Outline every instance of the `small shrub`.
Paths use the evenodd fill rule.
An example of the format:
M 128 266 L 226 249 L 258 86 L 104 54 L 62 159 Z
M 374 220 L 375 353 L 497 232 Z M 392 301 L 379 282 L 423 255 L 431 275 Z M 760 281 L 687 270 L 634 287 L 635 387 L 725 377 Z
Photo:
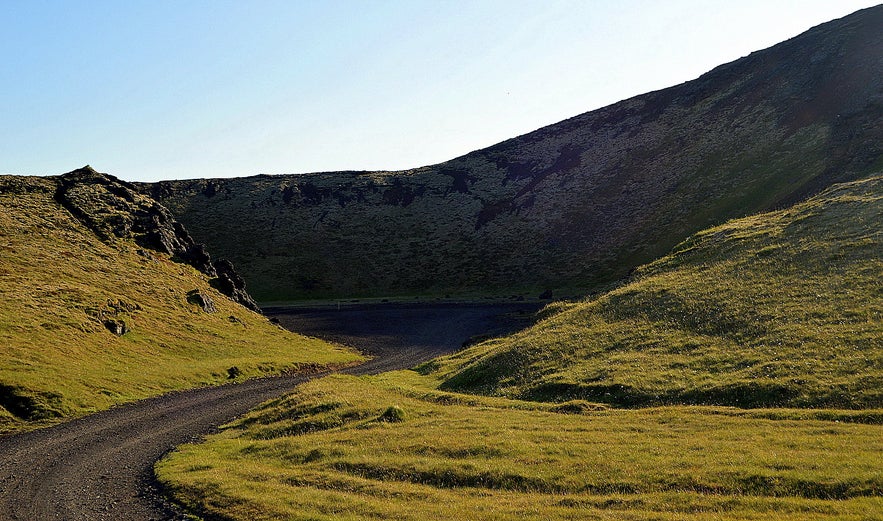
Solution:
M 405 415 L 403 409 L 398 406 L 390 406 L 379 416 L 378 421 L 394 423 L 404 421 Z

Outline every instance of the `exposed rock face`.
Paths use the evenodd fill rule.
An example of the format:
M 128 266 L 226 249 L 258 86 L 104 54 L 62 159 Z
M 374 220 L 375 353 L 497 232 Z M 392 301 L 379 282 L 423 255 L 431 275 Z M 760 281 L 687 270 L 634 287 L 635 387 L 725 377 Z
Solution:
M 592 111 L 439 165 L 402 172 L 350 172 L 166 182 L 145 187 L 213 251 L 233 260 L 249 281 L 250 290 L 262 300 L 473 292 L 538 294 L 548 289 L 584 288 L 623 277 L 634 267 L 656 258 L 694 232 L 732 218 L 790 204 L 832 184 L 861 177 L 883 167 L 883 5 L 824 24 L 786 42 L 719 67 L 695 80 Z
M 214 267 L 218 277 L 212 281 L 214 287 L 237 302 L 250 309 L 260 312 L 259 308 L 253 299 L 245 290 L 245 282 L 234 269 L 233 265 L 229 260 L 221 259 L 214 263 Z
M 112 319 L 108 319 L 104 321 L 105 327 L 112 333 L 117 336 L 121 336 L 130 331 L 130 329 L 124 320 Z
M 194 241 L 181 223 L 175 220 L 169 210 L 149 197 L 139 192 L 135 186 L 110 175 L 96 172 L 92 167 L 87 166 L 58 177 L 55 199 L 105 242 L 114 243 L 116 239 L 132 239 L 143 248 L 161 252 L 192 266 L 209 277 L 216 277 L 218 289 L 233 300 L 259 313 L 259 308 L 245 290 L 245 284 L 229 262 L 219 261 L 223 268 L 222 273 L 218 272 L 204 245 Z M 105 325 L 113 332 L 121 330 L 117 325 L 111 326 L 106 321 Z M 202 308 L 215 308 L 209 299 Z M 149 251 L 138 251 L 149 259 Z
M 209 296 L 202 292 L 196 289 L 189 292 L 188 293 L 187 301 L 192 304 L 198 305 L 207 313 L 212 313 L 217 312 L 213 301 Z
M 215 275 L 211 260 L 203 245 L 195 243 L 181 223 L 177 222 L 165 207 L 138 192 L 136 187 L 107 174 L 102 174 L 87 166 L 60 176 L 55 199 L 85 224 L 105 242 L 113 242 L 113 238 L 133 238 L 139 245 L 177 257 L 209 276 Z

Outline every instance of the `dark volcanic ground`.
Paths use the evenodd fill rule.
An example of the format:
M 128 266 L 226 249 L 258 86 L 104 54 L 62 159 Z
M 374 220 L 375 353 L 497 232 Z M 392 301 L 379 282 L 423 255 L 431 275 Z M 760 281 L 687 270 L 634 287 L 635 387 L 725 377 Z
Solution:
M 283 394 L 312 376 L 296 375 L 251 380 L 246 382 L 174 393 L 116 408 L 45 429 L 0 438 L 0 520 L 145 520 L 186 519 L 156 488 L 152 465 L 174 446 L 193 441 L 266 400 Z M 375 356 L 371 361 L 346 372 L 364 374 L 411 367 L 439 355 L 455 351 L 473 335 L 500 334 L 527 325 L 538 304 L 459 305 L 441 304 L 410 307 L 398 305 L 349 308 L 341 310 L 274 310 L 272 314 L 283 326 L 310 335 L 335 340 L 361 349 Z
M 392 304 L 348 306 L 338 310 L 332 308 L 296 309 L 271 309 L 268 314 L 277 319 L 282 326 L 293 331 L 353 347 L 376 357 L 354 370 L 361 374 L 369 374 L 416 365 L 415 355 L 425 360 L 455 351 L 473 337 L 496 336 L 513 332 L 530 324 L 534 315 L 541 305 L 534 303 L 499 303 L 495 304 Z

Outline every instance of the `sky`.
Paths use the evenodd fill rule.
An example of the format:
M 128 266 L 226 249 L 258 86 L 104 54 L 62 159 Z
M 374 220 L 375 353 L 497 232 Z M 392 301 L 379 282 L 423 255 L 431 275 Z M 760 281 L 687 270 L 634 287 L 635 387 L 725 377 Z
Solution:
M 528 0 L 338 0 L 173 0 L 90 0 L 86 1 L 0 0 L 0 173 L 53 176 L 90 164 L 94 169 L 131 181 L 353 170 L 399 170 L 438 163 L 611 103 L 693 79 L 714 67 L 783 41 L 814 26 L 876 3 L 856 0 Z

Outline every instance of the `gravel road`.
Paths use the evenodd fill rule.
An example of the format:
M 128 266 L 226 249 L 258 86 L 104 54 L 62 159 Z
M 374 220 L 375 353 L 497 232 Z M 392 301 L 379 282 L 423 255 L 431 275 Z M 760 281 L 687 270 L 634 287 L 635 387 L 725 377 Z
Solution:
M 257 379 L 240 383 L 173 393 L 112 409 L 39 431 L 0 437 L 0 520 L 164 520 L 185 518 L 174 506 L 168 503 L 156 485 L 152 465 L 174 446 L 199 439 L 224 423 L 267 400 L 283 394 L 313 376 L 299 375 Z M 365 374 L 410 367 L 442 354 L 457 350 L 470 336 L 487 333 L 497 334 L 523 326 L 536 305 L 487 305 L 383 306 L 337 310 L 274 311 L 273 316 L 289 329 L 347 344 L 372 354 L 376 358 L 346 372 Z

